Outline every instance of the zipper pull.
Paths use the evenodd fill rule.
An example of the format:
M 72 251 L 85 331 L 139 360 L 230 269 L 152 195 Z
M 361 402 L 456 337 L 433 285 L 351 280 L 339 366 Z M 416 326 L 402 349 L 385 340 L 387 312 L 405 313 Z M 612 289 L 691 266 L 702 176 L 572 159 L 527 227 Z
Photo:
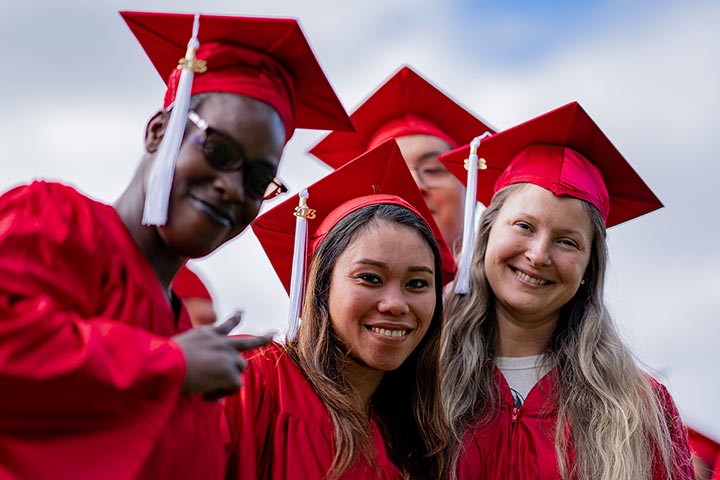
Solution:
M 517 420 L 519 413 L 519 408 L 514 406 L 513 405 L 512 412 L 512 423 L 515 424 Z

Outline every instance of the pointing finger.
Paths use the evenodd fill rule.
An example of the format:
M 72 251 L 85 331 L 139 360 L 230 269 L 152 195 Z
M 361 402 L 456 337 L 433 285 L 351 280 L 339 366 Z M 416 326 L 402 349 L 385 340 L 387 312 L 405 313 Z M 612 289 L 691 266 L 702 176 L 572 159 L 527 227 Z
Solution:
M 212 329 L 217 333 L 223 335 L 227 335 L 241 322 L 242 318 L 242 311 L 237 311 L 229 317 L 226 321 Z
M 273 336 L 270 333 L 262 336 L 237 336 L 229 338 L 230 344 L 234 349 L 240 352 L 251 350 L 260 347 L 269 343 L 273 340 Z

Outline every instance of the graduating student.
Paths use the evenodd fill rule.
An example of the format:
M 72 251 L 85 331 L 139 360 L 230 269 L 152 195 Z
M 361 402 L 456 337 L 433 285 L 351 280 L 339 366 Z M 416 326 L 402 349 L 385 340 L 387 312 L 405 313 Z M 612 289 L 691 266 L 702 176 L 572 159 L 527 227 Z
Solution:
M 454 291 L 446 303 L 446 336 L 443 341 L 442 380 L 444 405 L 455 437 L 462 440 L 455 454 L 457 478 L 638 480 L 643 479 L 692 479 L 686 432 L 667 389 L 639 368 L 631 352 L 620 337 L 604 302 L 604 279 L 607 266 L 606 229 L 663 206 L 579 104 L 572 103 L 484 140 L 440 158 L 460 178 L 469 178 L 463 164 L 466 158 L 477 180 L 477 200 L 489 206 L 483 213 L 471 263 L 461 264 Z M 472 180 L 467 190 L 476 190 Z
M 293 197 L 258 218 L 252 227 L 291 297 L 291 326 L 285 345 L 274 343 L 250 355 L 240 391 L 224 400 L 232 439 L 229 477 L 243 479 L 363 479 L 438 478 L 443 467 L 446 432 L 440 409 L 438 367 L 442 309 L 441 290 L 445 279 L 451 279 L 455 263 L 409 173 L 396 144 L 390 140 L 307 188 L 307 198 Z M 303 230 L 307 232 L 307 257 L 312 259 L 305 283 Z M 306 289 L 297 336 L 296 329 L 303 284 Z M 298 241 L 297 255 L 293 257 L 293 245 Z
M 164 106 L 147 123 L 144 154 L 136 174 L 114 205 L 98 202 L 65 185 L 41 181 L 15 188 L 0 197 L 0 446 L 0 478 L 147 479 L 224 479 L 227 434 L 221 406 L 215 399 L 238 388 L 244 361 L 237 353 L 268 342 L 270 338 L 227 338 L 236 320 L 217 327 L 191 329 L 185 309 L 169 287 L 174 276 L 188 258 L 205 256 L 239 234 L 257 215 L 262 200 L 283 187 L 275 175 L 284 146 L 296 127 L 344 129 L 351 125 L 295 20 L 123 12 L 123 17 L 168 85 Z
M 463 204 L 465 191 L 462 183 L 451 174 L 438 159 L 439 155 L 466 143 L 486 131 L 493 131 L 486 122 L 468 111 L 408 66 L 403 66 L 372 93 L 351 115 L 356 132 L 331 132 L 309 151 L 329 166 L 337 168 L 363 153 L 389 139 L 396 140 L 413 177 L 446 241 L 453 250 L 458 249 L 463 227 Z

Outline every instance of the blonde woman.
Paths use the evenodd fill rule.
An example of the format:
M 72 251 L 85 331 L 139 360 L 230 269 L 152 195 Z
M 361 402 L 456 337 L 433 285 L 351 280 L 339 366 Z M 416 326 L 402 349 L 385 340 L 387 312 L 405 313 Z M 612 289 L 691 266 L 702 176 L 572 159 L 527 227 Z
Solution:
M 639 367 L 621 338 L 605 306 L 603 286 L 607 262 L 606 228 L 663 206 L 578 104 L 573 103 L 484 140 L 476 152 L 488 168 L 478 171 L 478 199 L 489 205 L 481 219 L 467 286 L 460 276 L 455 290 L 468 293 L 449 296 L 446 306 L 442 369 L 443 401 L 458 445 L 454 452 L 452 477 L 500 479 L 692 479 L 686 433 L 668 391 Z M 442 159 L 453 172 L 459 172 L 458 162 L 468 154 L 459 150 Z

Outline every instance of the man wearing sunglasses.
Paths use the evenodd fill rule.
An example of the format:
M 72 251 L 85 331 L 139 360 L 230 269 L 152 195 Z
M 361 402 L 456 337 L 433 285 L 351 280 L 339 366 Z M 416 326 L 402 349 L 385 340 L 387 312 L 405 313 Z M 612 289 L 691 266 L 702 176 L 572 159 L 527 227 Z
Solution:
M 38 182 L 16 188 L 0 196 L 0 478 L 145 479 L 224 479 L 226 431 L 222 427 L 222 411 L 216 400 L 238 388 L 245 361 L 238 353 L 269 342 L 269 337 L 226 337 L 239 320 L 237 315 L 218 327 L 192 328 L 186 311 L 169 285 L 187 259 L 207 255 L 242 232 L 256 216 L 263 200 L 288 189 L 275 176 L 284 146 L 296 128 L 348 129 L 352 126 L 295 20 L 125 12 L 121 13 L 168 86 L 163 108 L 147 122 L 143 157 L 131 182 L 114 205 L 102 204 L 60 183 Z

